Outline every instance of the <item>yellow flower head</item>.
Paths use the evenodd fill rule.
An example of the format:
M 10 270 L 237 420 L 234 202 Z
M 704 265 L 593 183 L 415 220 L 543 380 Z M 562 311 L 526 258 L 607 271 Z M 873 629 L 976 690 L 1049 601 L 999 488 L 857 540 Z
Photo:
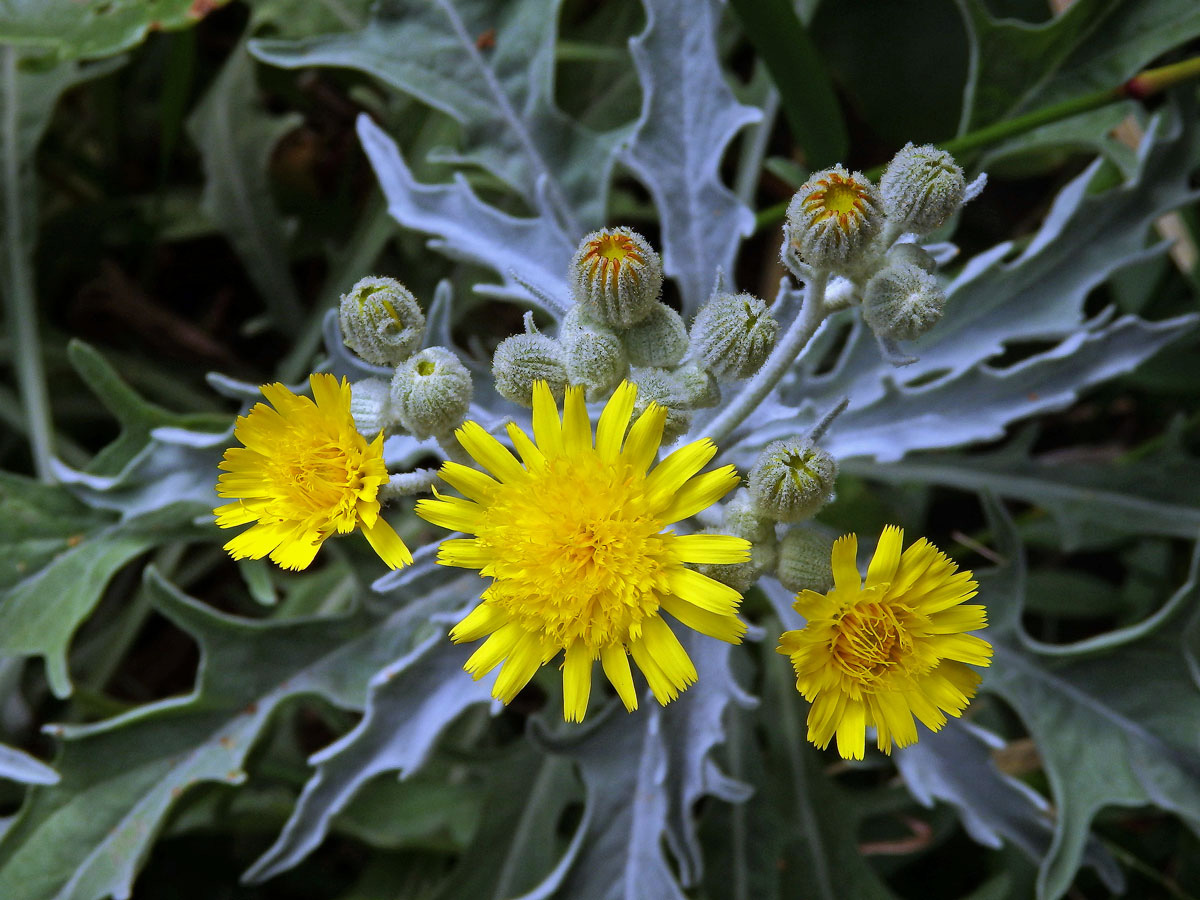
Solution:
M 379 514 L 378 489 L 389 479 L 382 456 L 383 432 L 369 444 L 357 430 L 350 411 L 351 387 L 329 374 L 312 374 L 309 379 L 314 399 L 298 396 L 279 383 L 261 386 L 262 394 L 275 408 L 259 403 L 237 421 L 233 435 L 245 445 L 226 450 L 217 487 L 219 497 L 236 500 L 213 510 L 221 528 L 256 523 L 224 546 L 235 559 L 266 557 L 286 569 L 304 569 L 310 564 L 323 541 L 335 532 L 348 533 L 360 526 L 372 547 L 391 569 L 413 562 L 410 552 L 393 529 Z
M 857 541 L 853 533 L 836 540 L 832 552 L 834 588 L 825 595 L 806 589 L 796 597 L 794 608 L 809 620 L 804 628 L 783 633 L 778 651 L 790 657 L 797 675 L 797 688 L 812 704 L 808 718 L 808 739 L 823 750 L 835 735 L 842 758 L 864 758 L 866 726 L 877 728 L 877 747 L 888 754 L 894 744 L 904 748 L 918 739 L 913 715 L 934 732 L 946 724 L 946 714 L 958 717 L 975 692 L 981 676 L 964 664 L 989 666 L 992 649 L 986 641 L 965 632 L 987 626 L 984 606 L 961 604 L 977 594 L 971 571 L 957 572 L 957 565 L 923 538 L 902 552 L 903 530 L 890 525 L 883 531 L 863 584 L 856 565 Z
M 511 423 L 507 429 L 521 461 L 476 423 L 467 421 L 455 434 L 465 450 L 491 474 L 452 462 L 445 463 L 440 476 L 468 499 L 440 496 L 417 503 L 417 513 L 430 522 L 475 536 L 441 543 L 440 563 L 478 570 L 493 579 L 481 601 L 450 633 L 457 643 L 489 636 L 464 666 L 477 679 L 504 661 L 492 694 L 508 704 L 539 668 L 563 650 L 564 717 L 581 722 L 587 709 L 593 663 L 597 658 L 628 711 L 638 706 L 628 657 L 632 656 L 660 703 L 667 704 L 698 677 L 690 658 L 661 614 L 665 611 L 685 626 L 730 643 L 739 643 L 747 628 L 736 616 L 740 593 L 687 567 L 683 563 L 734 563 L 748 560 L 749 542 L 729 535 L 678 535 L 664 528 L 715 503 L 739 482 L 732 465 L 698 475 L 717 450 L 707 438 L 677 449 L 651 470 L 660 443 L 667 409 L 652 403 L 628 430 L 638 389 L 624 382 L 606 405 L 593 437 L 582 388 L 567 388 L 562 421 L 548 385 L 537 381 L 533 393 L 533 440 Z

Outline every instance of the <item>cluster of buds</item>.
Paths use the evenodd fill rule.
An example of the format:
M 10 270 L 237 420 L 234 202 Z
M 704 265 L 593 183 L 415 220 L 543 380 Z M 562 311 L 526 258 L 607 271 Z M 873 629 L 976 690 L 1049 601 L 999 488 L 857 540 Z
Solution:
M 637 413 L 652 401 L 668 409 L 663 441 L 670 442 L 688 430 L 694 410 L 717 405 L 722 397 L 718 380 L 749 378 L 762 366 L 775 343 L 778 326 L 764 302 L 753 295 L 718 292 L 698 313 L 690 330 L 679 313 L 660 300 L 664 269 L 658 254 L 641 235 L 625 227 L 594 231 L 582 240 L 572 260 L 569 275 L 573 302 L 560 324 L 556 339 L 538 332 L 528 316 L 525 332 L 500 342 L 492 359 L 497 392 L 511 401 L 529 407 L 535 381 L 546 380 L 557 398 L 568 385 L 583 385 L 588 401 L 606 399 L 625 378 L 638 385 Z
M 425 336 L 425 317 L 411 292 L 396 280 L 384 277 L 367 277 L 356 283 L 339 301 L 339 321 L 345 345 L 366 362 L 394 369 L 390 383 L 380 378 L 367 378 L 352 385 L 351 411 L 359 430 L 367 435 L 404 430 L 421 439 L 434 437 L 444 442 L 464 420 L 469 410 L 473 389 L 470 372 L 450 349 L 441 347 L 420 348 Z
M 826 310 L 861 304 L 863 317 L 893 362 L 903 359 L 894 349 L 895 342 L 915 340 L 930 329 L 941 319 L 946 298 L 933 273 L 933 260 L 925 250 L 911 240 L 923 238 L 945 225 L 982 186 L 982 181 L 968 185 L 963 172 L 951 155 L 934 147 L 907 145 L 889 162 L 877 187 L 862 172 L 850 172 L 839 165 L 812 175 L 792 198 L 787 211 L 782 260 L 799 277 L 810 282 L 818 272 L 834 278 L 826 304 Z

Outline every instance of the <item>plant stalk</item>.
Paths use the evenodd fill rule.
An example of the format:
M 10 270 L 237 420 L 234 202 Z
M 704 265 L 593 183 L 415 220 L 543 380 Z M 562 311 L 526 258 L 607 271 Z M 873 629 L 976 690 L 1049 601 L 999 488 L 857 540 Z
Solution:
M 784 375 L 811 338 L 825 317 L 824 296 L 829 274 L 819 272 L 808 284 L 802 308 L 762 368 L 742 389 L 719 416 L 705 427 L 705 434 L 718 445 L 756 409 Z
M 8 316 L 11 330 L 14 362 L 28 430 L 33 465 L 39 479 L 47 484 L 54 481 L 50 465 L 54 452 L 54 435 L 38 330 L 31 261 L 25 249 L 22 214 L 19 135 L 20 94 L 17 82 L 17 49 L 10 45 L 0 47 L 0 76 L 3 80 L 4 102 L 3 108 L 4 204 L 6 239 L 6 265 L 9 287 L 7 295 L 9 301 Z
M 1144 71 L 1115 87 L 1094 92 L 1047 106 L 1019 116 L 992 124 L 936 145 L 953 155 L 958 156 L 1024 133 L 1045 125 L 1125 99 L 1145 99 L 1185 81 L 1200 77 L 1200 56 L 1183 61 Z M 756 214 L 756 231 L 770 226 L 784 219 L 788 200 L 769 207 Z M 867 172 L 868 177 L 875 179 L 883 172 L 882 165 Z

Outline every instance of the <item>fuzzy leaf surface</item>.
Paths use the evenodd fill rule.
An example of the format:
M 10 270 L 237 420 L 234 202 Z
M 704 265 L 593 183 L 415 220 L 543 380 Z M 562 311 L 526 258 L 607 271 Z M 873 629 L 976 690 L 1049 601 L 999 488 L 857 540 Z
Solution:
M 989 517 L 1000 535 L 1000 549 L 1011 565 L 981 575 L 981 596 L 986 600 L 992 625 L 986 633 L 995 650 L 993 664 L 985 671 L 982 689 L 998 694 L 1014 708 L 1038 746 L 1057 812 L 1053 839 L 1038 872 L 1039 897 L 1059 897 L 1066 893 L 1085 857 L 1091 823 L 1099 811 L 1110 806 L 1135 807 L 1149 805 L 1177 814 L 1193 831 L 1200 828 L 1200 670 L 1197 666 L 1197 602 L 1200 585 L 1200 549 L 1194 554 L 1189 579 L 1146 626 L 1123 629 L 1116 640 L 1098 641 L 1102 647 L 1120 646 L 1120 653 L 1096 654 L 1097 641 L 1083 642 L 1075 648 L 1047 648 L 1027 639 L 1019 625 L 1026 580 L 1022 550 L 1010 520 L 994 512 Z
M 378 670 L 404 657 L 429 636 L 429 617 L 462 600 L 461 578 L 435 569 L 430 554 L 424 554 L 397 584 L 404 597 L 409 591 L 425 594 L 380 621 L 361 614 L 338 620 L 251 621 L 220 614 L 177 591 L 150 570 L 146 586 L 158 611 L 194 637 L 201 647 L 201 665 L 194 691 L 186 697 L 160 701 L 92 725 L 54 727 L 51 732 L 63 739 L 63 751 L 56 764 L 63 780 L 56 786 L 34 789 L 16 821 L 0 841 L 0 895 L 13 900 L 93 900 L 129 897 L 134 877 L 172 805 L 191 786 L 203 780 L 239 784 L 244 780 L 243 762 L 273 710 L 291 697 L 316 695 L 346 709 L 363 709 L 370 679 Z M 437 730 L 446 723 L 433 709 L 423 726 Z M 420 740 L 434 739 L 421 731 Z
M 629 44 L 643 89 L 643 107 L 632 140 L 621 157 L 650 191 L 660 215 L 664 271 L 679 282 L 685 315 L 690 315 L 709 297 L 718 268 L 731 273 L 739 244 L 754 228 L 753 212 L 720 180 L 719 166 L 730 142 L 744 126 L 761 120 L 760 110 L 738 103 L 724 79 L 717 53 L 717 30 L 722 6 L 713 0 L 644 0 L 647 16 L 647 29 Z
M 549 210 L 558 218 L 572 245 L 603 218 L 609 178 L 620 132 L 593 133 L 562 113 L 553 102 L 554 53 L 560 0 L 522 0 L 502 5 L 483 0 L 384 0 L 376 5 L 367 27 L 357 32 L 293 41 L 256 40 L 253 52 L 264 61 L 287 68 L 318 65 L 354 68 L 373 76 L 456 119 L 463 131 L 463 152 L 438 154 L 441 160 L 479 166 L 504 180 L 532 205 L 538 195 L 544 195 Z

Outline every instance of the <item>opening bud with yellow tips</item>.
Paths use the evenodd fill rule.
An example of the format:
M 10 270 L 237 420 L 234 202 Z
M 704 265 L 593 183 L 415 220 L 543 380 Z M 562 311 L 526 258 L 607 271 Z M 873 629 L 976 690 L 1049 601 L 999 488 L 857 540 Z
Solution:
M 473 388 L 470 373 L 454 353 L 443 347 L 431 347 L 420 352 L 398 367 L 391 385 L 392 404 L 402 426 L 418 438 L 448 435 L 463 422 L 469 410 Z
M 592 232 L 582 240 L 571 263 L 570 276 L 575 302 L 588 306 L 591 315 L 610 327 L 618 329 L 630 328 L 650 315 L 658 301 L 663 281 L 662 265 L 658 254 L 641 235 L 627 228 L 618 227 Z
M 843 271 L 854 266 L 866 252 L 881 228 L 884 218 L 882 202 L 877 188 L 860 172 L 849 172 L 839 165 L 816 173 L 800 187 L 789 204 L 786 216 L 788 235 L 792 246 L 804 262 L 815 269 Z
M 340 299 L 339 320 L 344 343 L 361 358 L 376 365 L 395 366 L 403 362 L 420 348 L 425 331 L 425 317 L 411 292 L 395 279 L 384 277 L 368 277 L 360 280 Z

